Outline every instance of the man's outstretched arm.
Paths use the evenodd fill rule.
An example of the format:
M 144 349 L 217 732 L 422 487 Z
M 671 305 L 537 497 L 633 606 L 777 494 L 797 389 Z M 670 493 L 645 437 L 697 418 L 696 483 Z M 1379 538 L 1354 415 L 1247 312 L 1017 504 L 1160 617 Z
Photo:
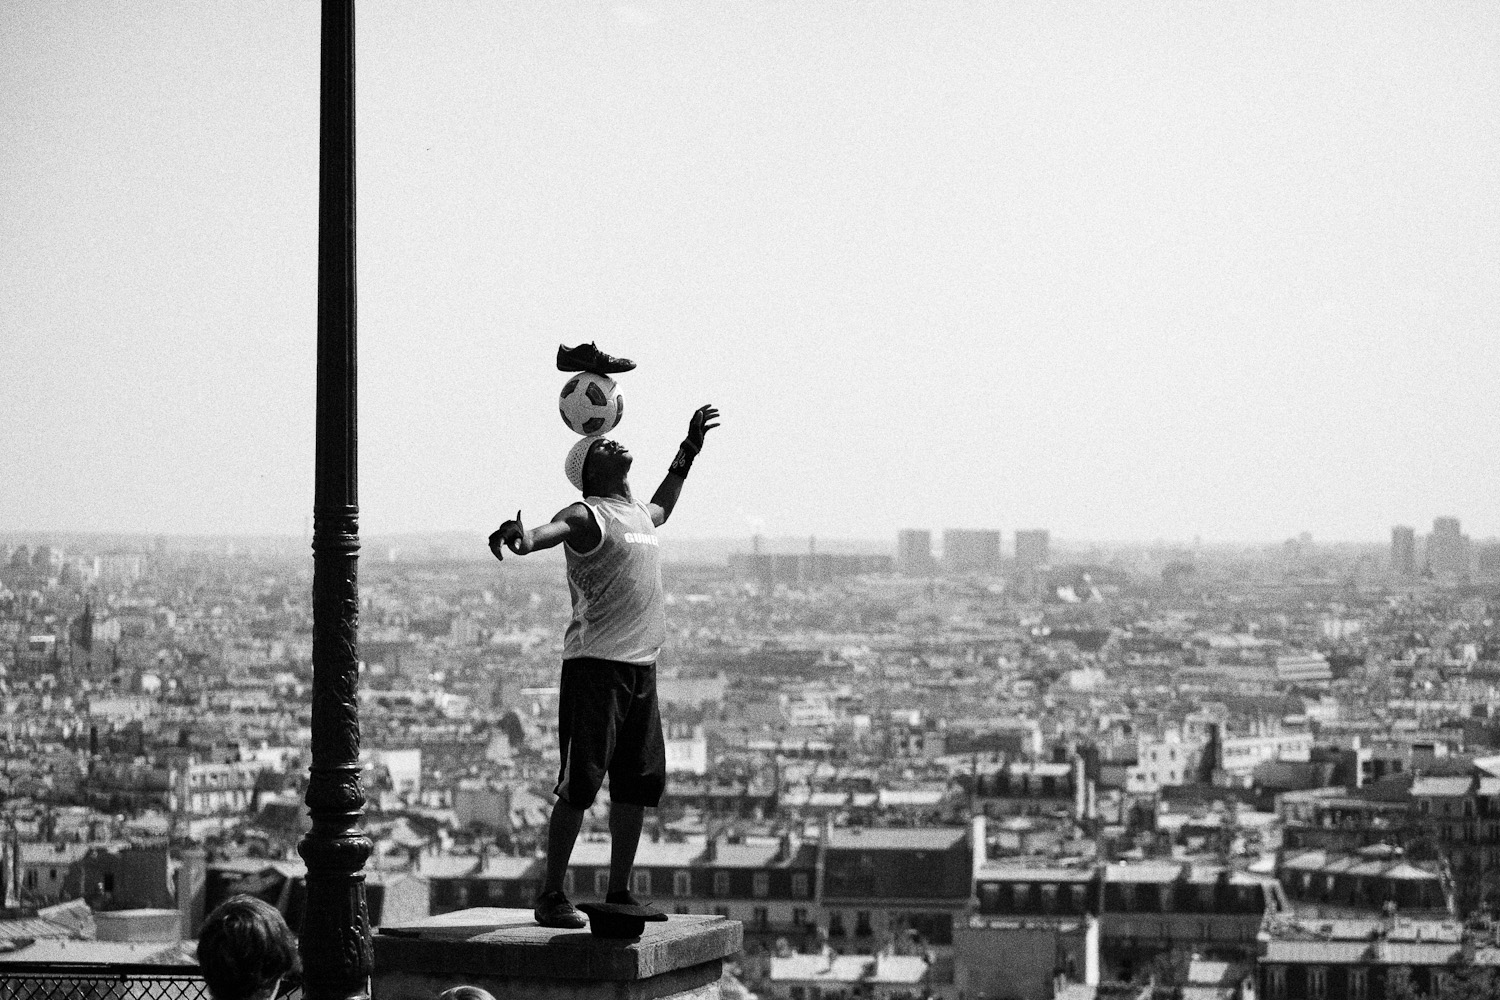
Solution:
M 711 405 L 704 405 L 695 412 L 690 422 L 688 434 L 682 443 L 664 479 L 653 496 L 648 506 L 653 522 L 657 526 L 664 524 L 670 516 L 680 495 L 683 484 L 695 458 L 702 449 L 707 431 L 718 426 L 719 411 Z
M 528 530 L 523 527 L 520 510 L 514 519 L 506 521 L 488 537 L 489 548 L 498 560 L 503 560 L 504 549 L 508 547 L 515 554 L 524 555 L 537 550 L 551 548 L 567 540 L 576 549 L 588 551 L 598 544 L 600 530 L 590 509 L 584 503 L 575 503 L 557 513 L 551 521 L 537 528 Z

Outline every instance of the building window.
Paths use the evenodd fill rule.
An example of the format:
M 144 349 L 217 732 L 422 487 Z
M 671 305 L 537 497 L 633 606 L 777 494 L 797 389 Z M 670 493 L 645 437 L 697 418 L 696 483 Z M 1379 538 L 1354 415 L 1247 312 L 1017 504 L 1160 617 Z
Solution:
M 728 871 L 716 871 L 713 874 L 712 887 L 714 896 L 728 896 L 730 893 L 730 879 Z
M 830 938 L 843 938 L 846 934 L 842 911 L 832 910 L 829 914 L 828 934 Z
M 1349 1000 L 1368 1000 L 1368 971 L 1361 968 L 1352 968 L 1347 971 L 1348 992 Z
M 593 879 L 594 893 L 597 896 L 604 896 L 608 893 L 609 874 L 607 870 L 595 870 Z
M 986 913 L 993 913 L 999 911 L 1000 889 L 998 885 L 991 883 L 985 883 L 980 886 L 980 911 Z
M 793 925 L 799 927 L 806 926 L 808 922 L 808 912 L 806 908 L 797 907 L 792 910 L 792 921 Z
M 855 935 L 859 937 L 870 937 L 874 935 L 870 911 L 856 911 L 856 920 Z
M 769 912 L 767 907 L 754 907 L 752 919 L 754 926 L 763 930 L 768 928 L 770 923 L 769 918 Z
M 764 898 L 770 895 L 770 882 L 768 873 L 758 872 L 753 875 L 753 882 L 752 887 L 754 896 L 758 898 Z
M 1265 968 L 1265 987 L 1267 995 L 1271 1000 L 1283 1000 L 1286 996 L 1286 968 L 1282 966 L 1270 966 Z
M 809 875 L 804 872 L 797 872 L 792 874 L 792 895 L 796 898 L 810 898 L 810 882 Z
M 673 895 L 677 897 L 686 897 L 691 895 L 691 877 L 690 872 L 680 870 L 673 873 Z
M 1058 890 L 1058 886 L 1053 884 L 1043 884 L 1041 888 L 1042 912 L 1049 913 L 1057 913 Z
M 1322 966 L 1309 966 L 1307 970 L 1307 987 L 1309 1000 L 1327 1000 L 1327 968 Z
M 632 873 L 632 891 L 639 896 L 648 896 L 652 894 L 652 876 L 650 870 L 637 870 Z

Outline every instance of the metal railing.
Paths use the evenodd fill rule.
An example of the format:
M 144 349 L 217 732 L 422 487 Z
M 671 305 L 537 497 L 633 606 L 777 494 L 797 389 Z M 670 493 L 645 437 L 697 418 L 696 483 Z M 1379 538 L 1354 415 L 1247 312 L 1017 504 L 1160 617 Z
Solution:
M 212 1000 L 197 966 L 149 964 L 26 962 L 0 962 L 0 1000 Z M 301 1000 L 301 989 L 294 984 L 284 984 L 278 1000 Z

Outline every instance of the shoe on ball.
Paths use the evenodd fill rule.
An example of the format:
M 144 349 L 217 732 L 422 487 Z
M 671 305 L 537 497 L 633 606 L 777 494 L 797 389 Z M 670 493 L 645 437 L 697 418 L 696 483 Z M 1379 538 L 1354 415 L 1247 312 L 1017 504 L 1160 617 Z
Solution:
M 556 362 L 558 370 L 567 372 L 581 371 L 604 375 L 616 374 L 632 370 L 636 367 L 636 363 L 627 359 L 613 357 L 598 350 L 594 343 L 590 342 L 569 348 L 559 345 Z
M 580 929 L 586 926 L 586 918 L 567 898 L 561 890 L 554 890 L 538 896 L 534 905 L 534 917 L 537 923 L 544 927 L 564 929 Z
M 610 905 L 628 907 L 640 911 L 639 915 L 648 919 L 655 919 L 664 915 L 650 903 L 644 903 L 637 899 L 629 889 L 609 892 L 605 898 L 605 902 Z

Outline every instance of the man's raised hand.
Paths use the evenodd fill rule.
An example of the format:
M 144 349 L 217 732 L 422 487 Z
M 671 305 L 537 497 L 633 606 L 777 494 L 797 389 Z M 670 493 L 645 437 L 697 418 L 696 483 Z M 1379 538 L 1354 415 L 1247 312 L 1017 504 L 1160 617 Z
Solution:
M 691 420 L 688 434 L 684 442 L 695 454 L 701 451 L 707 431 L 716 428 L 718 424 L 719 411 L 711 405 L 705 405 L 696 410 Z

